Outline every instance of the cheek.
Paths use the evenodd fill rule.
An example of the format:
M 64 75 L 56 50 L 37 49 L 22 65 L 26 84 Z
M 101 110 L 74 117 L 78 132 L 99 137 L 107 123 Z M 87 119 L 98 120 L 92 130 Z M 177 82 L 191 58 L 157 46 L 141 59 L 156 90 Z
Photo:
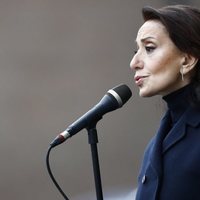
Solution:
M 166 58 L 158 62 L 154 62 L 154 64 L 150 70 L 150 72 L 151 74 L 147 83 L 148 88 L 150 88 L 153 90 L 159 90 L 169 86 L 169 85 L 174 84 L 179 80 L 180 74 L 180 69 L 177 62 L 175 62 L 172 60 Z
M 152 75 L 158 76 L 164 79 L 164 78 L 168 78 L 170 79 L 178 74 L 180 70 L 180 68 L 178 60 L 172 56 L 160 56 L 159 59 L 155 60 L 155 65 L 152 65 L 152 70 L 151 68 Z

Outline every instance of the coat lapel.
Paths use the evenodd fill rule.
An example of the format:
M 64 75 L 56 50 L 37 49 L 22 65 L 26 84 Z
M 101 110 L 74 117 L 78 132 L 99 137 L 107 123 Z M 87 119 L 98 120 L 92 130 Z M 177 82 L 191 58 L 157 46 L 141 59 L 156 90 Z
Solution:
M 160 126 L 157 133 L 155 138 L 155 142 L 152 150 L 151 159 L 151 164 L 155 170 L 158 174 L 159 175 L 161 175 L 162 171 L 162 146 L 163 140 L 165 136 L 168 132 L 170 128 L 171 122 L 170 116 L 170 112 L 168 110 L 165 115 L 161 121 Z
M 194 127 L 198 125 L 200 123 L 199 112 L 197 109 L 193 108 L 188 108 L 177 123 L 171 130 L 166 137 L 163 142 L 163 153 L 164 153 L 175 145 L 184 138 L 184 137 L 186 133 L 186 129 L 187 125 L 193 126 Z
M 171 120 L 169 111 L 167 111 L 165 115 L 161 121 L 160 126 L 156 135 L 154 145 L 152 149 L 151 164 L 152 166 L 159 175 L 161 175 L 162 171 L 162 154 L 164 153 L 173 147 L 180 141 L 183 139 L 186 133 L 186 128 L 188 125 L 194 127 L 196 127 L 200 122 L 200 118 L 199 116 L 200 110 L 197 109 L 193 107 L 189 107 L 185 112 L 175 126 L 170 130 Z

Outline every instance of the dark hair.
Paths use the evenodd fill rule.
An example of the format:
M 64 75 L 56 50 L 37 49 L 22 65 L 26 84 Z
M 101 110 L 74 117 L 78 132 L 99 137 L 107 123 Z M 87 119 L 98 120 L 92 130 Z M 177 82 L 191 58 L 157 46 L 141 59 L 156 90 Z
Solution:
M 195 67 L 196 68 L 196 72 L 192 80 L 193 90 L 193 103 L 200 105 L 200 10 L 194 7 L 187 5 L 172 5 L 170 6 L 166 6 L 159 9 L 155 9 L 148 6 L 143 8 L 142 11 L 143 17 L 145 21 L 152 20 L 159 20 L 165 27 L 169 34 L 169 36 L 178 49 L 195 57 L 199 59 Z

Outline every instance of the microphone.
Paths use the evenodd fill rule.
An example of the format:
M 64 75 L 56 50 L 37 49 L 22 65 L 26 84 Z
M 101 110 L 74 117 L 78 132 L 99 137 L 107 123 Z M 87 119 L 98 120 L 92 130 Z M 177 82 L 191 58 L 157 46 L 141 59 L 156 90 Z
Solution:
M 109 90 L 108 91 L 98 103 L 91 109 L 83 115 L 73 123 L 64 131 L 57 136 L 51 143 L 51 147 L 54 147 L 60 144 L 80 131 L 85 128 L 87 128 L 92 125 L 96 125 L 97 122 L 101 119 L 102 119 L 103 115 L 109 112 L 117 109 L 123 106 L 129 99 L 132 95 L 132 93 L 130 89 L 127 85 L 123 84 L 121 84 Z

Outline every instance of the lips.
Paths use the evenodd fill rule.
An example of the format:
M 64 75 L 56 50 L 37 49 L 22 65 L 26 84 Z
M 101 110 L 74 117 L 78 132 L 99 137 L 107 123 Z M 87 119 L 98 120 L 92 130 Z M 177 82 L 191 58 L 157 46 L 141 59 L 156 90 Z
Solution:
M 136 85 L 141 86 L 139 85 L 143 84 L 143 80 L 149 76 L 144 76 L 146 75 L 142 76 L 135 76 L 134 78 Z

